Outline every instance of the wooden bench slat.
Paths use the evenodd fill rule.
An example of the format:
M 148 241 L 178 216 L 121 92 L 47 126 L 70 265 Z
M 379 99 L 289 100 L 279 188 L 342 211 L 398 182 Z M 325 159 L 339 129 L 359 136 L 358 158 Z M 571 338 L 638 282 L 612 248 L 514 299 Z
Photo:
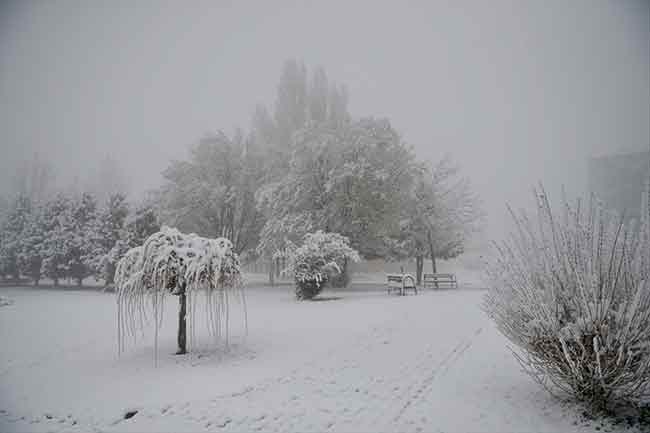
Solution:
M 426 287 L 429 285 L 437 287 L 443 286 L 453 288 L 458 288 L 457 280 L 455 274 L 445 273 L 435 273 L 437 274 L 429 273 L 425 273 L 423 276 L 423 286 Z
M 387 279 L 388 291 L 389 293 L 394 290 L 398 290 L 401 294 L 405 294 L 407 289 L 412 289 L 417 295 L 417 288 L 416 284 L 415 279 L 412 275 L 408 274 L 387 274 Z

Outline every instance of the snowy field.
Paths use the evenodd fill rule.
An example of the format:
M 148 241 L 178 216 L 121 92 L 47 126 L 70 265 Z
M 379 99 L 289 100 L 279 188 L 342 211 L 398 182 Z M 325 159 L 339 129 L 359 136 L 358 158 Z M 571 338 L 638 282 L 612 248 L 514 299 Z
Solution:
M 0 296 L 14 302 L 0 308 L 0 432 L 81 431 L 143 431 L 284 432 L 295 431 L 368 432 L 373 431 L 440 432 L 590 432 L 600 425 L 581 420 L 579 407 L 555 401 L 522 373 L 506 347 L 506 343 L 480 309 L 481 290 L 428 291 L 416 296 L 389 296 L 383 291 L 324 292 L 320 302 L 295 302 L 288 288 L 253 288 L 248 291 L 249 335 L 245 338 L 236 316 L 230 349 L 208 349 L 206 335 L 198 353 L 175 357 L 176 298 L 167 298 L 166 319 L 160 335 L 158 368 L 154 367 L 152 333 L 117 358 L 116 347 L 116 307 L 114 294 L 90 291 L 19 288 L 0 288 Z M 130 411 L 138 412 L 127 420 L 124 415 Z

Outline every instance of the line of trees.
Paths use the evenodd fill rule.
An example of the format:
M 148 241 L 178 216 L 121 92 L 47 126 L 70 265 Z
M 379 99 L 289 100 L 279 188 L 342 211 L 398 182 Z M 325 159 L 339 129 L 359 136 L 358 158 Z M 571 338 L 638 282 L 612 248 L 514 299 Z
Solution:
M 421 281 L 425 257 L 429 257 L 436 272 L 436 259 L 449 259 L 461 254 L 472 232 L 477 229 L 481 220 L 480 203 L 456 165 L 447 157 L 435 165 L 419 159 L 386 119 L 368 117 L 354 118 L 348 111 L 347 88 L 329 79 L 323 68 L 316 68 L 310 75 L 303 63 L 288 59 L 281 73 L 274 107 L 256 106 L 249 131 L 239 130 L 230 135 L 222 131 L 207 135 L 191 148 L 188 159 L 171 162 L 162 174 L 164 183 L 149 198 L 155 208 L 129 210 L 123 195 L 112 192 L 122 184 L 115 160 L 105 158 L 87 194 L 73 191 L 56 194 L 48 190 L 52 170 L 37 161 L 19 177 L 17 197 L 11 202 L 4 200 L 5 218 L 0 217 L 0 275 L 25 275 L 37 282 L 43 275 L 56 281 L 69 277 L 79 282 L 91 275 L 112 283 L 115 264 L 125 251 L 159 229 L 156 215 L 165 224 L 209 238 L 228 237 L 244 263 L 256 260 L 268 261 L 270 283 L 278 273 L 286 246 L 299 244 L 307 233 L 321 231 L 342 234 L 364 258 L 416 259 L 417 279 Z M 130 219 L 148 218 L 148 229 L 135 235 Z M 348 280 L 345 262 L 341 276 L 330 283 L 344 285 Z
M 436 259 L 448 259 L 461 254 L 470 235 L 478 226 L 482 217 L 477 197 L 472 192 L 468 181 L 460 176 L 459 168 L 447 157 L 435 166 L 420 160 L 410 146 L 406 145 L 387 119 L 353 118 L 347 110 L 348 96 L 345 87 L 328 79 L 325 69 L 317 68 L 310 76 L 304 64 L 289 59 L 284 65 L 273 110 L 259 104 L 254 112 L 249 133 L 239 130 L 230 136 L 222 131 L 205 137 L 191 149 L 189 161 L 173 161 L 163 173 L 164 181 L 157 198 L 163 222 L 206 237 L 225 237 L 232 239 L 235 251 L 246 261 L 262 259 L 271 263 L 269 277 L 272 284 L 279 258 L 289 242 L 298 243 L 305 234 L 319 230 L 338 233 L 350 239 L 350 245 L 367 258 L 403 259 L 416 258 L 420 280 L 425 257 L 430 257 L 436 272 Z
M 130 205 L 122 193 L 112 193 L 103 203 L 99 203 L 94 194 L 88 193 L 77 194 L 60 192 L 48 199 L 31 197 L 23 192 L 17 194 L 13 200 L 4 202 L 4 209 L 0 223 L 0 277 L 17 280 L 22 277 L 30 278 L 36 286 L 44 278 L 51 279 L 56 286 L 63 280 L 73 280 L 80 286 L 84 279 L 91 276 L 110 286 L 113 282 L 116 263 L 129 248 L 143 243 L 146 237 L 160 228 L 154 208 L 146 204 Z

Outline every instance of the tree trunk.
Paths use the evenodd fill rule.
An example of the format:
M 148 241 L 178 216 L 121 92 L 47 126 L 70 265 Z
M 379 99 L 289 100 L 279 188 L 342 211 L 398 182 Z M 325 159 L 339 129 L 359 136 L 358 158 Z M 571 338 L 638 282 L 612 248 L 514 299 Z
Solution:
M 420 285 L 422 282 L 422 278 L 424 263 L 424 259 L 423 255 L 417 255 L 416 258 L 416 277 L 417 285 Z
M 274 261 L 272 258 L 269 262 L 269 284 L 272 286 L 274 286 L 275 281 L 274 280 L 275 273 L 274 268 Z
M 40 278 L 34 278 L 34 282 L 33 280 L 34 286 L 39 286 L 39 284 Z
M 349 281 L 349 276 L 348 271 L 349 273 L 348 261 L 347 257 L 344 257 L 343 261 L 340 267 L 340 273 L 334 274 L 330 276 L 332 277 L 327 279 L 331 288 L 347 288 Z
M 55 286 L 59 286 L 59 282 L 58 278 L 53 278 L 53 285 Z
M 275 259 L 275 276 L 279 281 L 281 274 L 280 276 L 281 268 L 280 263 L 280 259 L 279 257 Z
M 431 262 L 432 262 L 432 270 L 434 274 L 437 273 L 435 257 L 435 251 L 431 234 L 430 230 L 429 232 L 428 230 L 427 234 L 429 246 Z M 436 280 L 435 284 L 435 288 L 438 289 L 438 285 Z
M 179 295 L 179 320 L 177 338 L 178 349 L 176 353 L 179 355 L 187 353 L 186 346 L 187 339 L 186 320 L 186 298 L 185 287 L 183 287 L 181 292 Z
M 114 284 L 114 280 L 116 269 L 116 264 L 114 263 L 109 263 L 107 264 L 105 285 L 108 286 Z
M 79 277 L 77 279 L 77 286 L 79 286 L 79 288 L 82 284 L 83 278 Z

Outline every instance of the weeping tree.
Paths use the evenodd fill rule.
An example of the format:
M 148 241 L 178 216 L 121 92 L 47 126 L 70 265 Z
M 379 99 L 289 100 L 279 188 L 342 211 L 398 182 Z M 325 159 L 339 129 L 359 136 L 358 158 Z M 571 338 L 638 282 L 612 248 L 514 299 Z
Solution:
M 233 244 L 226 238 L 210 239 L 191 234 L 187 235 L 165 225 L 160 231 L 149 236 L 143 244 L 128 251 L 117 265 L 115 280 L 117 291 L 118 321 L 118 352 L 123 352 L 127 337 L 134 338 L 138 330 L 142 331 L 144 324 L 148 322 L 149 313 L 153 316 L 155 337 L 155 353 L 158 345 L 158 331 L 162 325 L 164 300 L 167 295 L 179 296 L 178 330 L 177 334 L 178 354 L 185 354 L 195 341 L 195 322 L 198 298 L 202 291 L 205 297 L 206 324 L 211 335 L 218 340 L 223 339 L 228 343 L 231 303 L 238 302 L 243 310 L 245 325 L 247 329 L 246 306 L 238 256 L 233 251 Z

